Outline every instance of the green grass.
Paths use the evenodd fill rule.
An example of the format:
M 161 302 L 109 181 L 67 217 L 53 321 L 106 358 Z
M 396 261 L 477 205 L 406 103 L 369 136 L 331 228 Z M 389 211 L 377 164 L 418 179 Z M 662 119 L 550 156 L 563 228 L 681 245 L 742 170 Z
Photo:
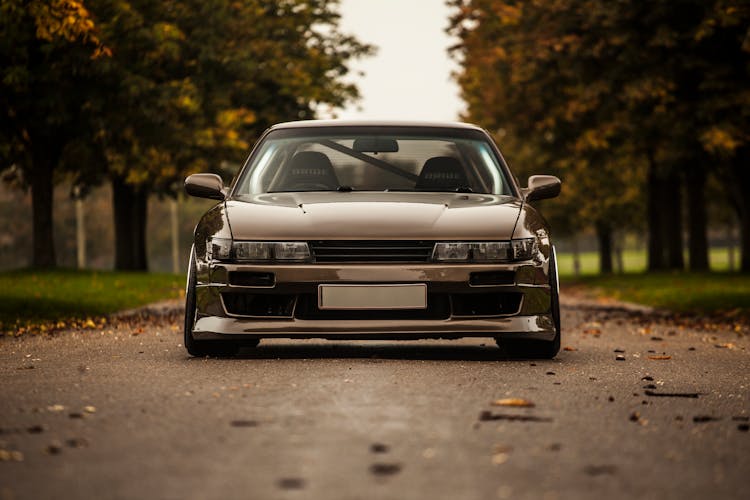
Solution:
M 626 273 L 637 273 L 645 271 L 647 263 L 647 258 L 645 250 L 625 250 L 623 253 L 623 265 Z M 712 271 L 728 271 L 729 267 L 728 248 L 711 248 L 709 254 L 709 260 Z M 599 260 L 597 252 L 583 252 L 579 254 L 582 275 L 596 275 L 599 271 Z M 560 253 L 558 256 L 558 266 L 560 275 L 565 276 L 573 276 L 573 255 L 570 253 Z M 739 265 L 739 249 L 735 249 L 735 266 Z M 685 260 L 687 264 L 687 254 Z
M 746 319 L 750 319 L 750 275 L 717 272 L 705 273 L 684 273 L 637 273 L 603 276 L 562 277 L 561 281 L 564 286 L 586 286 L 595 296 L 604 296 L 684 313 L 711 314 L 727 314 L 740 316 Z
M 0 273 L 0 332 L 44 323 L 78 321 L 99 317 L 122 310 L 132 308 L 159 300 L 179 297 L 184 289 L 184 277 L 178 275 L 149 273 L 59 270 L 47 271 L 19 270 Z

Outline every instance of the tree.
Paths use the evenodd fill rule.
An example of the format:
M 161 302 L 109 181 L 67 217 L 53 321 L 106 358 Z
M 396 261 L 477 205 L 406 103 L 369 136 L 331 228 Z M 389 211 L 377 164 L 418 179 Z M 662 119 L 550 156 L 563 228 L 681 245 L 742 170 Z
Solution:
M 458 78 L 468 105 L 467 117 L 495 130 L 502 127 L 515 137 L 513 143 L 525 142 L 531 145 L 522 149 L 529 164 L 550 159 L 575 193 L 578 204 L 565 204 L 570 220 L 591 221 L 600 238 L 603 264 L 606 271 L 608 240 L 613 228 L 634 221 L 632 214 L 648 200 L 649 269 L 683 268 L 681 196 L 685 182 L 689 196 L 691 267 L 699 270 L 707 265 L 705 204 L 702 200 L 707 170 L 720 163 L 741 218 L 747 213 L 746 245 L 747 265 L 750 271 L 750 207 L 740 193 L 750 178 L 745 167 L 748 123 L 748 23 L 750 12 L 747 0 L 665 0 L 608 2 L 603 0 L 553 0 L 533 2 L 490 0 L 451 0 L 456 13 L 451 30 L 461 40 L 455 50 L 463 66 Z M 588 182 L 588 191 L 576 191 Z M 639 188 L 623 196 L 632 185 Z
M 291 0 L 283 2 L 264 0 L 203 2 L 198 0 L 153 2 L 138 0 L 125 4 L 111 0 L 96 0 L 90 4 L 101 30 L 101 37 L 112 50 L 112 58 L 94 68 L 95 81 L 87 103 L 88 122 L 112 183 L 116 238 L 116 269 L 146 269 L 145 232 L 147 199 L 150 194 L 175 195 L 185 175 L 194 171 L 221 170 L 217 158 L 239 165 L 257 136 L 273 122 L 314 117 L 318 104 L 339 106 L 358 95 L 355 87 L 342 81 L 350 59 L 371 53 L 371 48 L 339 32 L 336 2 Z
M 558 174 L 566 184 L 559 200 L 548 209 L 569 228 L 575 230 L 588 223 L 596 229 L 600 243 L 600 261 L 605 272 L 612 270 L 612 236 L 615 228 L 635 223 L 640 212 L 638 205 L 640 164 L 632 160 L 633 150 L 631 144 L 623 139 L 624 131 L 620 125 L 622 112 L 612 98 L 615 85 L 600 73 L 599 61 L 610 56 L 612 48 L 596 41 L 606 37 L 607 25 L 597 22 L 608 15 L 607 10 L 591 1 L 511 2 L 488 0 L 467 1 L 457 0 L 452 3 L 457 10 L 451 30 L 461 41 L 454 50 L 464 68 L 458 77 L 468 107 L 467 118 L 478 122 L 491 130 L 501 130 L 509 139 L 505 147 L 523 146 L 512 152 L 527 168 Z
M 53 234 L 53 183 L 55 171 L 64 149 L 74 136 L 80 124 L 79 111 L 86 97 L 79 87 L 78 70 L 92 61 L 108 54 L 108 49 L 100 43 L 96 27 L 89 12 L 80 0 L 1 0 L 0 5 L 0 63 L 2 74 L 0 81 L 0 149 L 3 153 L 0 170 L 11 170 L 21 183 L 31 188 L 33 236 L 32 265 L 36 267 L 55 267 L 55 256 Z

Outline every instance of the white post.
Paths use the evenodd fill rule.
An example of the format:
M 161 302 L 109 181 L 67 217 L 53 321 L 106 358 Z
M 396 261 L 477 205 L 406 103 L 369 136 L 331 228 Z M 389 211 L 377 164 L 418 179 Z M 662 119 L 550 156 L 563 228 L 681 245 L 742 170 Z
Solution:
M 179 251 L 179 229 L 178 208 L 179 198 L 170 200 L 171 229 L 172 251 L 172 271 L 176 274 L 180 272 Z
M 77 269 L 83 269 L 86 267 L 86 241 L 85 218 L 83 201 L 80 194 L 80 190 L 77 186 L 74 190 L 75 203 L 76 225 L 77 262 Z

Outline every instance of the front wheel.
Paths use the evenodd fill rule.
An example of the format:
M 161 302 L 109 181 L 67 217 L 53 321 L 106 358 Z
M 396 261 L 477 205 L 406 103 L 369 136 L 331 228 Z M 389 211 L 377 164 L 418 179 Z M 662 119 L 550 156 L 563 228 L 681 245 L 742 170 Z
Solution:
M 195 248 L 191 249 L 186 288 L 185 302 L 184 337 L 184 345 L 189 354 L 196 357 L 203 357 L 207 356 L 218 357 L 226 357 L 236 355 L 239 351 L 241 346 L 238 342 L 232 341 L 202 340 L 194 340 L 192 333 L 197 314 L 196 295 L 196 282 L 197 284 L 195 257 Z M 253 345 L 257 345 L 259 341 L 255 340 Z
M 558 354 L 561 344 L 561 323 L 559 293 L 559 278 L 557 270 L 556 252 L 553 246 L 551 250 L 549 269 L 551 313 L 556 336 L 551 340 L 525 339 L 511 339 L 503 340 L 497 337 L 496 341 L 500 347 L 504 348 L 508 354 L 514 357 L 534 358 L 543 359 L 552 359 Z

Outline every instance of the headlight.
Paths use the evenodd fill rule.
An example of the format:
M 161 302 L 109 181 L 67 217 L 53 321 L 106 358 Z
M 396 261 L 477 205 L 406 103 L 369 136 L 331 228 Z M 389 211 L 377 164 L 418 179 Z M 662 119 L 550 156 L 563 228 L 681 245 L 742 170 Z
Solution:
M 206 243 L 206 258 L 209 260 L 227 260 L 231 257 L 232 239 L 216 238 L 209 238 Z
M 233 242 L 229 239 L 213 238 L 207 242 L 207 259 L 212 260 L 231 260 L 252 262 L 263 261 L 310 261 L 309 245 L 305 242 L 255 242 L 241 241 Z
M 310 253 L 308 245 L 306 242 L 278 242 L 272 243 L 273 253 L 273 257 L 276 260 L 291 261 L 306 261 L 310 259 Z
M 532 259 L 537 250 L 536 238 L 527 238 L 508 241 L 490 242 L 446 242 L 436 243 L 433 253 L 433 260 L 438 261 L 461 262 L 505 262 Z
M 268 260 L 272 258 L 273 243 L 263 242 L 236 242 L 233 244 L 234 254 L 234 258 L 237 260 L 249 261 Z
M 528 238 L 524 239 L 511 240 L 513 252 L 513 260 L 528 260 L 533 258 L 538 251 L 538 246 L 536 238 Z

